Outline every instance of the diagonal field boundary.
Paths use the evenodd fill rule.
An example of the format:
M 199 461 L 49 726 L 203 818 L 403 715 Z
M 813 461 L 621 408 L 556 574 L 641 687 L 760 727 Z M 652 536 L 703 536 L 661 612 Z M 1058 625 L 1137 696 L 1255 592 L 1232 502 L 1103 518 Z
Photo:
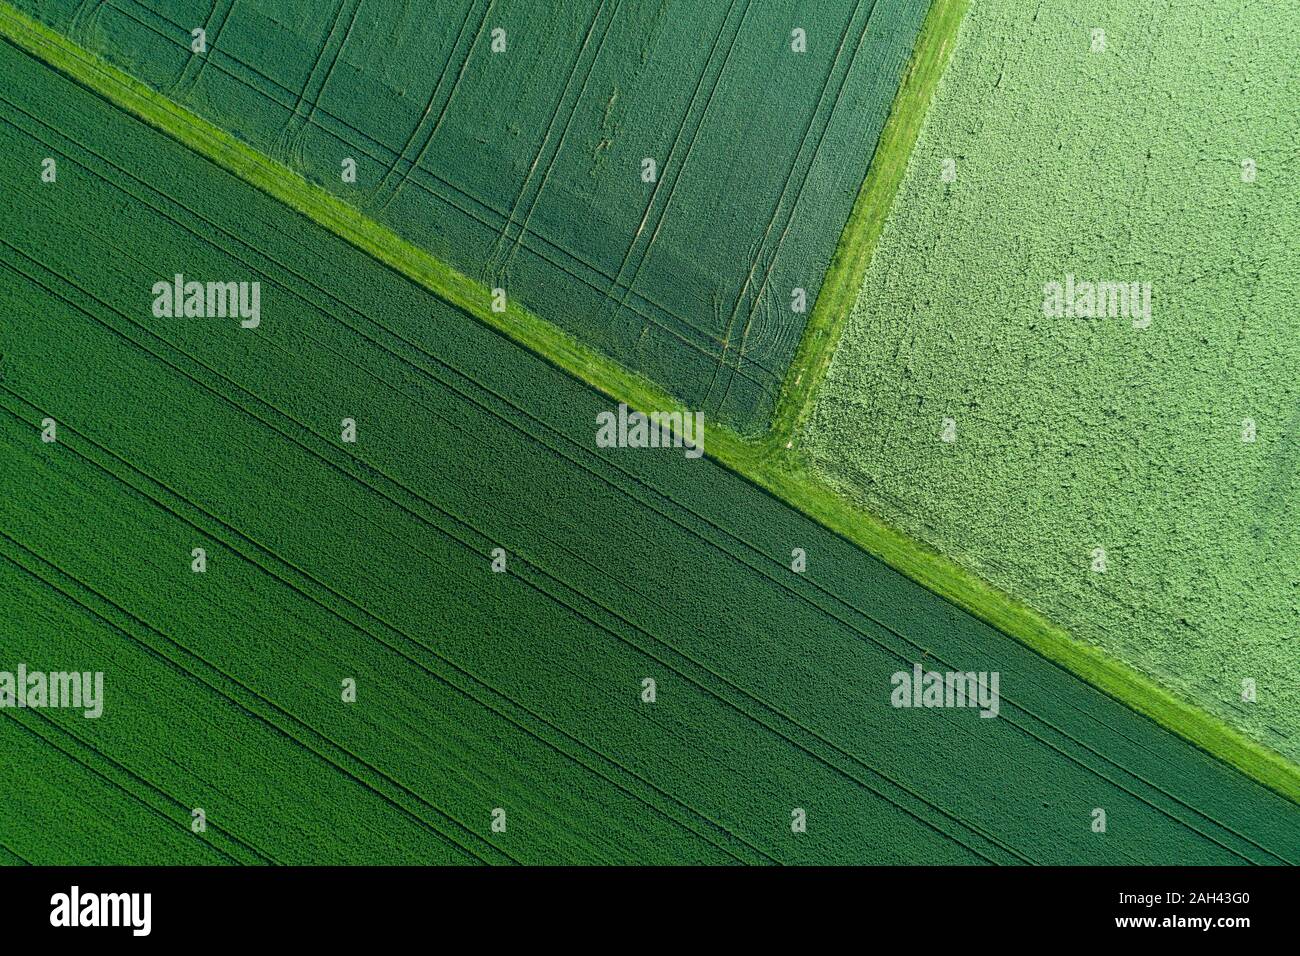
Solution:
M 860 549 L 1242 773 L 1300 804 L 1300 767 L 1250 739 L 1217 718 L 1176 697 L 1128 665 L 1076 640 L 1036 611 L 923 544 L 903 534 L 844 499 L 803 467 L 792 442 L 827 368 L 888 213 L 935 88 L 949 58 L 970 0 L 934 0 L 816 303 L 784 383 L 772 429 L 759 439 L 748 439 L 721 425 L 710 425 L 707 454 L 718 463 L 844 538 Z M 0 34 L 89 90 L 338 235 L 402 277 L 415 282 L 604 395 L 642 411 L 689 411 L 655 383 L 625 368 L 514 302 L 499 314 L 491 309 L 491 291 L 336 197 L 0 0 Z

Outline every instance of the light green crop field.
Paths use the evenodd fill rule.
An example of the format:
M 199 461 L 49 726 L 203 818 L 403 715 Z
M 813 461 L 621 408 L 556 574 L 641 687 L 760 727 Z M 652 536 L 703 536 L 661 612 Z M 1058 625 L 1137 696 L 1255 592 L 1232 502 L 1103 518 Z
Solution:
M 538 2 L 534 0 L 344 0 L 328 4 L 282 0 L 164 3 L 135 0 L 22 0 L 21 7 L 259 150 L 279 160 L 481 283 L 504 293 L 632 370 L 651 377 L 682 401 L 751 434 L 763 432 L 872 154 L 929 3 L 925 0 L 826 0 L 813 6 L 792 0 Z M 205 27 L 205 52 L 193 52 L 191 30 Z M 342 178 L 347 160 L 355 162 L 355 178 Z
M 1294 331 L 1300 287 L 1300 75 L 1294 66 L 1300 23 L 1292 6 L 1195 0 L 1172 4 L 985 0 L 972 4 L 859 297 L 799 443 L 816 470 L 846 496 L 1043 612 L 1049 619 L 1292 760 L 1300 758 L 1300 446 L 1300 342 Z M 1083 282 L 1136 284 L 1136 300 L 1097 298 L 1090 314 Z M 1057 309 L 1052 283 L 1073 284 L 1073 309 Z

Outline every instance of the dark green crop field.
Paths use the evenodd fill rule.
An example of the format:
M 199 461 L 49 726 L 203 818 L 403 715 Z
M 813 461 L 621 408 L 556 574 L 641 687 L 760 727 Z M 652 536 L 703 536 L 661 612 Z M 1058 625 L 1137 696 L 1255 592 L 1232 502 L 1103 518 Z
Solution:
M 594 430 L 610 400 L 458 307 L 5 40 L 0 42 L 0 387 L 0 667 L 104 672 L 104 713 L 6 708 L 0 715 L 0 858 L 7 862 L 382 863 L 1300 863 L 1300 818 L 1292 803 L 923 588 L 707 456 L 693 461 L 677 449 L 597 448 Z M 1000 673 L 997 720 L 969 708 L 899 709 L 891 705 L 891 675 L 923 668 Z M 152 287 L 180 273 L 193 279 L 260 282 L 260 324 L 244 329 L 236 317 L 158 317 Z M 76 28 L 89 31 L 113 10 L 87 4 Z M 57 162 L 55 182 L 40 176 L 45 158 Z M 793 550 L 807 554 L 807 570 L 791 570 Z
M 753 434 L 763 431 L 889 110 L 928 5 L 924 0 L 824 0 L 812 6 L 791 0 L 536 2 L 532 0 L 349 0 L 328 4 L 259 0 L 172 3 L 96 0 L 74 3 L 25 0 L 17 4 L 153 87 L 286 164 L 491 289 L 496 288 L 635 371 L 645 373 L 686 404 Z M 206 28 L 204 53 L 193 52 L 192 29 Z M 343 181 L 348 160 L 355 163 L 355 181 Z

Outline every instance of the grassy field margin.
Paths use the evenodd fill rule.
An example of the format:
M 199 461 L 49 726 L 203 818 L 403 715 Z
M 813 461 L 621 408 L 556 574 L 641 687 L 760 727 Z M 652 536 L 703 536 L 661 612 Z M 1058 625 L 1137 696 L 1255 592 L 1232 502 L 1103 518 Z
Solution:
M 830 263 L 820 291 L 784 381 L 771 428 L 764 440 L 777 452 L 793 441 L 812 404 L 813 398 L 827 372 L 833 353 L 857 298 L 935 90 L 945 68 L 971 0 L 934 0 L 920 31 L 914 53 L 907 66 L 865 178 Z
M 1076 640 L 1035 611 L 940 554 L 851 504 L 801 466 L 788 446 L 825 372 L 885 221 L 930 100 L 950 54 L 969 0 L 934 0 L 866 178 L 855 203 L 785 383 L 772 430 L 760 440 L 748 440 L 721 425 L 710 424 L 706 448 L 710 457 L 920 584 L 1279 794 L 1300 804 L 1300 767 L 1240 734 L 1219 719 L 1179 699 L 1122 662 Z M 0 35 L 66 76 L 328 229 L 395 271 L 495 329 L 611 399 L 644 411 L 688 410 L 653 382 L 625 368 L 513 302 L 501 313 L 492 312 L 490 291 L 320 188 L 0 0 Z

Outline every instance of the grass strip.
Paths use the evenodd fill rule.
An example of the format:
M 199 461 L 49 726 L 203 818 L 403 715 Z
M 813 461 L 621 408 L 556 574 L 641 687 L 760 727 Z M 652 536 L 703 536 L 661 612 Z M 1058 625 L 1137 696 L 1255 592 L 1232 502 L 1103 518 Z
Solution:
M 776 451 L 793 441 L 831 362 L 831 358 L 856 301 L 935 90 L 955 45 L 957 31 L 969 7 L 970 0 L 934 0 L 918 37 L 916 48 L 903 76 L 865 178 L 830 263 L 819 294 L 785 378 L 770 431 L 764 440 Z
M 825 482 L 809 473 L 786 447 L 824 373 L 879 236 L 929 102 L 947 60 L 969 0 L 936 0 L 927 18 L 868 174 L 832 261 L 822 293 L 788 376 L 773 429 L 762 440 L 748 440 L 722 425 L 710 424 L 706 448 L 710 457 L 918 583 L 1279 794 L 1300 804 L 1300 768 L 1209 714 L 1176 697 L 1123 662 L 1075 640 L 1036 611 L 947 558 L 850 503 Z M 328 229 L 402 275 L 477 318 L 606 396 L 642 411 L 688 410 L 655 383 L 626 369 L 512 301 L 499 313 L 491 309 L 491 291 L 320 188 L 0 0 L 0 34 L 82 85 Z

